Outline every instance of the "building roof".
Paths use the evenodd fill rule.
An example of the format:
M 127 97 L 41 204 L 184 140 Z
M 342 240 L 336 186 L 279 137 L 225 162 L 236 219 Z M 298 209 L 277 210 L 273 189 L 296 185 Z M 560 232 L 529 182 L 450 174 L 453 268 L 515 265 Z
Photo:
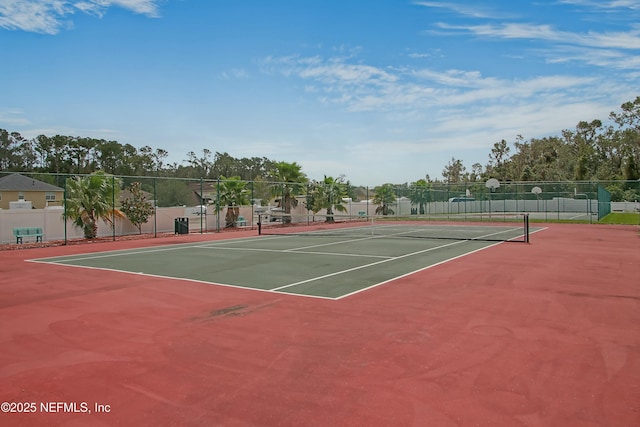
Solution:
M 33 178 L 18 174 L 11 174 L 0 177 L 0 191 L 54 191 L 59 192 L 64 191 L 64 189 L 35 179 Z

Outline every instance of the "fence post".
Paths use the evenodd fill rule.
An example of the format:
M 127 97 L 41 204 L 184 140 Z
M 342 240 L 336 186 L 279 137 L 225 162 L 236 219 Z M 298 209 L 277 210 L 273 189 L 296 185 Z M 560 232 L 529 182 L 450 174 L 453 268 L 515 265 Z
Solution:
M 68 242 L 67 229 L 67 179 L 66 174 L 63 181 L 64 186 L 62 187 L 64 188 L 63 195 L 63 211 L 64 231 L 64 243 L 66 246 Z
M 115 241 L 116 239 L 116 232 L 115 203 L 115 175 L 112 175 L 112 240 Z
M 157 203 L 158 205 L 157 190 L 156 183 L 157 179 L 158 178 L 154 177 L 153 180 L 154 203 L 154 238 L 157 237 Z
M 220 179 L 218 176 L 217 180 L 216 201 L 216 232 L 220 232 L 220 210 L 221 212 L 220 203 Z
M 203 202 L 204 202 L 203 185 L 203 179 L 204 178 L 200 177 L 200 200 L 199 204 L 200 210 L 200 216 L 199 214 L 200 220 L 200 234 L 203 234 L 203 221 L 205 213 L 203 207 L 204 207 Z

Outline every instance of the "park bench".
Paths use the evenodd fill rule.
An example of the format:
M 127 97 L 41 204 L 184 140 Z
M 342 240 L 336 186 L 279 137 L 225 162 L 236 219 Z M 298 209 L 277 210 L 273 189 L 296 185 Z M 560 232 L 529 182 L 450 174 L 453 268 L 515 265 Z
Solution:
M 247 220 L 243 217 L 245 216 L 238 216 L 238 217 L 236 221 L 236 226 L 247 226 Z
M 35 237 L 37 242 L 42 242 L 43 232 L 41 227 L 22 227 L 18 228 L 13 228 L 13 234 L 16 238 L 16 244 L 23 243 L 23 237 Z

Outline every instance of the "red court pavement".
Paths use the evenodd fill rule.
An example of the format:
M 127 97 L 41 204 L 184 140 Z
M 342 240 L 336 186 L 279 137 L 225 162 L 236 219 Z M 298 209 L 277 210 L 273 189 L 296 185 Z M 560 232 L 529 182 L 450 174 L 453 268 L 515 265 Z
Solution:
M 532 235 L 532 244 L 505 243 L 339 301 L 330 301 L 139 276 L 23 262 L 29 258 L 208 239 L 213 236 L 189 235 L 143 241 L 116 242 L 0 252 L 0 401 L 5 409 L 32 413 L 0 412 L 0 426 L 636 426 L 640 425 L 640 240 L 637 227 L 550 224 L 548 230 Z M 213 239 L 242 235 L 214 235 Z

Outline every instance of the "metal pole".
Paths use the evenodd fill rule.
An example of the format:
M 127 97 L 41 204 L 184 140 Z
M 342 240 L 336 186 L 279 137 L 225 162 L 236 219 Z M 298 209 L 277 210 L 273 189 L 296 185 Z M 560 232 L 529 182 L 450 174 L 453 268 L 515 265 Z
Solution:
M 64 202 L 64 209 L 63 213 L 64 223 L 64 244 L 67 245 L 68 238 L 67 233 L 67 183 L 66 185 L 67 178 L 65 174 L 64 181 L 64 190 L 63 194 Z
M 220 233 L 220 180 L 219 176 L 217 180 L 216 203 L 216 231 Z
M 154 237 L 157 237 L 157 203 L 158 205 L 157 191 L 156 182 L 157 180 L 154 176 L 153 181 L 154 201 Z
M 115 222 L 115 175 L 112 175 L 112 238 L 114 242 L 116 239 L 116 232 L 115 227 L 116 223 Z

